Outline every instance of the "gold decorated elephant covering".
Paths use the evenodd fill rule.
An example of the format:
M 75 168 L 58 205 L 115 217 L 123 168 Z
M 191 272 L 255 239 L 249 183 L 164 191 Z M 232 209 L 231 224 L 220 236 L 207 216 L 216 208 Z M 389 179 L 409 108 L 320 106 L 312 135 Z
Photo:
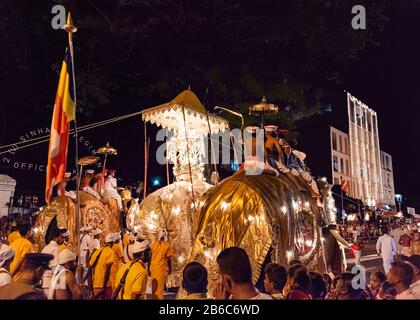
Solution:
M 77 228 L 76 221 L 77 207 L 76 202 L 69 198 L 60 196 L 52 199 L 51 203 L 38 214 L 35 224 L 35 241 L 39 248 L 43 248 L 46 244 L 45 239 L 48 229 L 54 218 L 58 228 L 62 228 L 70 230 L 70 242 L 77 245 Z M 102 237 L 104 238 L 107 233 L 120 231 L 119 217 L 119 213 L 115 199 L 110 200 L 109 203 L 105 204 L 98 200 L 93 196 L 80 190 L 81 227 L 84 224 L 88 224 L 93 228 L 100 228 L 103 232 Z
M 260 274 L 262 266 L 271 247 L 272 260 L 284 265 L 292 259 L 298 259 L 313 269 L 321 269 L 323 265 L 319 224 L 321 219 L 316 200 L 311 197 L 310 193 L 301 192 L 283 175 L 276 177 L 267 174 L 255 175 L 247 175 L 242 171 L 224 180 L 219 184 L 202 195 L 203 206 L 198 210 L 195 220 L 194 231 L 195 238 L 190 259 L 199 261 L 209 269 L 209 282 L 217 279 L 218 272 L 216 258 L 219 252 L 228 247 L 237 246 L 244 248 L 249 255 L 253 271 L 254 281 L 256 282 Z
M 210 188 L 211 185 L 199 180 L 194 180 L 193 188 L 195 197 L 195 201 L 193 202 L 191 183 L 184 181 L 177 181 L 150 194 L 139 204 L 137 202 L 131 205 L 128 211 L 126 223 L 129 230 L 133 230 L 139 233 L 141 237 L 147 239 L 152 242 L 157 239 L 159 228 L 163 228 L 167 230 L 169 240 L 173 254 L 172 263 L 172 274 L 167 278 L 167 287 L 179 287 L 181 284 L 181 277 L 183 268 L 188 261 L 189 256 L 194 238 L 192 232 L 192 227 L 194 223 L 195 211 L 200 205 L 200 195 Z

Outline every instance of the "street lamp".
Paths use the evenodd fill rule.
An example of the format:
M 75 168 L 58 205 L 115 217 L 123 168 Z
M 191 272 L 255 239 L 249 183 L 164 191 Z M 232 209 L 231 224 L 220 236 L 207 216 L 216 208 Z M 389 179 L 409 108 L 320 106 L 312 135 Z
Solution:
M 397 202 L 398 206 L 398 211 L 401 211 L 401 205 L 403 197 L 402 194 L 395 194 L 395 198 Z

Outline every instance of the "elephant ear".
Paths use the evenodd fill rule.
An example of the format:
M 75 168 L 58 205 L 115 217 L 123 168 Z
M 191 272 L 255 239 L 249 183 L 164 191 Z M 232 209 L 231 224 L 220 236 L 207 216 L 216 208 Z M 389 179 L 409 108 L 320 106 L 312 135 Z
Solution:
M 54 231 L 58 229 L 57 222 L 57 217 L 55 216 L 51 221 L 47 229 L 45 236 L 45 244 L 50 244 L 48 243 L 52 240 Z

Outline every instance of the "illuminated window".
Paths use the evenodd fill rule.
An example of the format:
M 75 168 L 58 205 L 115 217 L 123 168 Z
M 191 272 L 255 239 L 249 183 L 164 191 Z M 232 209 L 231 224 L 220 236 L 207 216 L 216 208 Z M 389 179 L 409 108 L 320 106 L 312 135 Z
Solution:
M 332 135 L 332 142 L 333 148 L 334 150 L 338 150 L 337 147 L 337 136 L 335 132 L 333 132 Z
M 333 169 L 336 173 L 337 172 L 339 171 L 339 167 L 338 160 L 337 156 L 333 156 Z

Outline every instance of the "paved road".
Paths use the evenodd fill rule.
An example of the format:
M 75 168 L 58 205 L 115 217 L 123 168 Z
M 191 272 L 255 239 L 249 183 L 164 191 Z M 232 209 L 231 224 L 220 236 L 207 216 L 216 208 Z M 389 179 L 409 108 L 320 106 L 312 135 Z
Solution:
M 377 255 L 375 247 L 375 244 L 366 244 L 362 252 L 361 264 L 366 270 L 366 275 L 367 283 L 369 283 L 370 279 L 370 275 L 375 272 L 378 271 L 384 272 L 383 265 L 381 257 Z M 355 263 L 355 259 L 353 258 L 347 258 L 347 261 L 348 269 L 353 267 Z

